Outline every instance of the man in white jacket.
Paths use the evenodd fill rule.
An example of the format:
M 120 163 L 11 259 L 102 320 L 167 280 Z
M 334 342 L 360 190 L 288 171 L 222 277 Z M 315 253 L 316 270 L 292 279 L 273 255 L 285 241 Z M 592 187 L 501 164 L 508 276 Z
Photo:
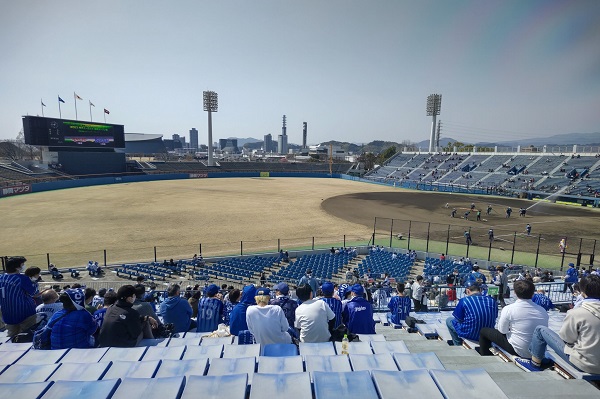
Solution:
M 557 355 L 582 371 L 595 374 L 600 374 L 600 276 L 591 275 L 584 278 L 587 279 L 583 294 L 585 298 L 581 307 L 568 311 L 558 335 L 547 327 L 538 326 L 533 333 L 533 338 L 529 349 L 532 355 L 532 360 L 516 358 L 516 364 L 527 371 L 540 371 L 552 362 L 544 358 L 547 346 L 553 349 Z
M 523 280 L 514 282 L 514 289 L 517 299 L 513 304 L 508 305 L 502 309 L 497 325 L 497 329 L 491 328 L 481 328 L 479 339 L 481 356 L 489 356 L 494 355 L 489 351 L 493 342 L 504 350 L 513 355 L 531 359 L 531 354 L 528 349 L 531 342 L 534 330 L 539 326 L 543 326 L 547 327 L 549 318 L 548 313 L 540 306 L 532 302 L 532 297 L 535 291 L 535 286 L 530 280 Z

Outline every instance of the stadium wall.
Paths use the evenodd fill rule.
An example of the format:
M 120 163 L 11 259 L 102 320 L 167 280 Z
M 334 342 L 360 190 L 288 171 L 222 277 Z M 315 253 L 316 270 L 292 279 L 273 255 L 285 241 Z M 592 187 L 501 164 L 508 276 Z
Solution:
M 33 183 L 30 190 L 22 193 L 33 192 L 40 192 L 71 188 L 102 185 L 139 182 L 187 179 L 210 178 L 271 177 L 287 177 L 310 178 L 339 178 L 343 176 L 338 174 L 312 173 L 272 172 L 238 172 L 234 173 L 222 172 L 210 172 L 206 173 L 180 173 L 170 174 L 140 175 L 109 177 L 87 178 L 72 180 L 62 180 L 49 182 Z M 0 190 L 0 197 L 9 195 Z M 10 195 L 15 195 L 15 193 L 11 191 Z

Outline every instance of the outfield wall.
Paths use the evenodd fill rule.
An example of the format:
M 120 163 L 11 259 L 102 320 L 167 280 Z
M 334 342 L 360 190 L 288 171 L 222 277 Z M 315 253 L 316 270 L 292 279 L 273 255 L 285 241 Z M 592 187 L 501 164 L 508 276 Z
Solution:
M 188 179 L 215 178 L 232 178 L 249 177 L 253 178 L 284 177 L 313 178 L 342 178 L 341 174 L 311 173 L 307 172 L 303 173 L 290 172 L 203 172 L 198 173 L 182 173 L 166 174 L 138 175 L 109 177 L 87 178 L 72 180 L 61 180 L 48 182 L 34 183 L 25 185 L 17 183 L 13 186 L 3 187 L 0 191 L 0 197 L 4 197 L 23 194 L 72 188 L 102 185 L 141 182 Z

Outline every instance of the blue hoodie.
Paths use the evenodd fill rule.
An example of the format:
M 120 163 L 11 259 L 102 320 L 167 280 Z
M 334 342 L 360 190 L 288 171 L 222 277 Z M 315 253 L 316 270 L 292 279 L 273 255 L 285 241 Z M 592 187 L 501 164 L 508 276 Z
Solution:
M 256 293 L 256 288 L 254 285 L 244 286 L 241 297 L 240 302 L 235 306 L 231 312 L 230 317 L 230 333 L 237 336 L 241 330 L 248 330 L 246 319 L 246 312 L 248 307 L 252 305 L 256 305 L 255 299 Z
M 174 333 L 183 332 L 187 332 L 190 328 L 191 323 L 192 309 L 189 303 L 184 298 L 177 296 L 169 297 L 160 305 L 160 312 L 163 318 L 164 324 L 170 323 L 174 323 Z

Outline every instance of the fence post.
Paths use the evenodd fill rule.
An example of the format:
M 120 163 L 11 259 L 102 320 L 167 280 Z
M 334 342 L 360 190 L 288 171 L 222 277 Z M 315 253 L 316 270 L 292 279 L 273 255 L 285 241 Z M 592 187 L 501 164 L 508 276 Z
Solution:
M 343 238 L 343 246 L 345 249 L 346 245 L 346 236 L 344 233 Z
M 578 253 L 577 257 L 578 261 L 576 266 L 580 266 L 581 262 L 581 254 L 582 242 L 583 238 L 580 238 L 580 242 L 579 246 Z
M 392 217 L 391 221 L 390 234 L 389 246 L 391 249 L 392 245 L 393 228 L 393 224 L 394 220 Z
M 374 220 L 373 237 L 373 246 L 375 246 L 376 229 L 377 218 L 376 216 Z
M 447 233 L 446 250 L 445 254 L 448 255 L 449 244 L 450 234 L 451 225 L 449 223 Z
M 280 252 L 281 248 L 280 247 L 280 240 L 278 237 L 277 244 L 278 242 L 277 247 L 277 252 Z
M 538 241 L 536 253 L 535 266 L 537 269 L 539 253 L 541 237 L 541 233 L 538 237 Z
M 407 250 L 410 250 L 410 245 L 411 233 L 411 229 L 412 221 L 409 221 L 409 226 L 408 237 Z
M 511 258 L 511 262 L 509 263 L 513 264 L 514 258 L 515 247 L 516 241 L 516 232 L 514 232 L 513 243 Z
M 430 224 L 431 224 L 429 221 L 428 226 L 427 234 L 426 249 L 427 254 L 429 251 L 429 247 L 430 231 Z
M 492 241 L 490 238 L 489 242 L 488 257 L 488 262 L 490 262 L 491 258 Z
M 240 256 L 243 256 L 243 241 L 240 241 Z
M 312 240 L 312 249 L 314 252 L 315 246 L 315 239 L 313 235 Z
M 51 254 L 47 253 L 47 265 L 49 268 L 50 264 L 50 255 Z
M 568 237 L 565 237 L 564 242 L 565 245 L 563 249 L 562 250 L 561 264 L 560 269 L 561 273 L 563 271 L 564 263 L 565 256 L 567 248 L 567 241 Z
M 104 265 L 106 268 L 107 264 L 107 252 L 105 248 L 104 250 Z
M 468 258 L 469 256 L 469 254 L 470 244 L 472 240 L 466 240 L 467 249 L 466 250 L 466 256 L 464 257 Z M 468 233 L 469 231 L 469 238 L 470 236 L 471 228 L 469 227 Z
M 202 245 L 203 244 L 199 243 L 199 253 L 201 256 L 202 252 Z
M 158 247 L 154 246 L 154 262 L 157 262 L 157 248 Z
M 589 260 L 590 267 L 592 266 L 594 262 L 595 254 L 596 244 L 597 240 L 595 238 L 593 247 L 592 252 L 592 254 L 590 256 L 590 262 Z

